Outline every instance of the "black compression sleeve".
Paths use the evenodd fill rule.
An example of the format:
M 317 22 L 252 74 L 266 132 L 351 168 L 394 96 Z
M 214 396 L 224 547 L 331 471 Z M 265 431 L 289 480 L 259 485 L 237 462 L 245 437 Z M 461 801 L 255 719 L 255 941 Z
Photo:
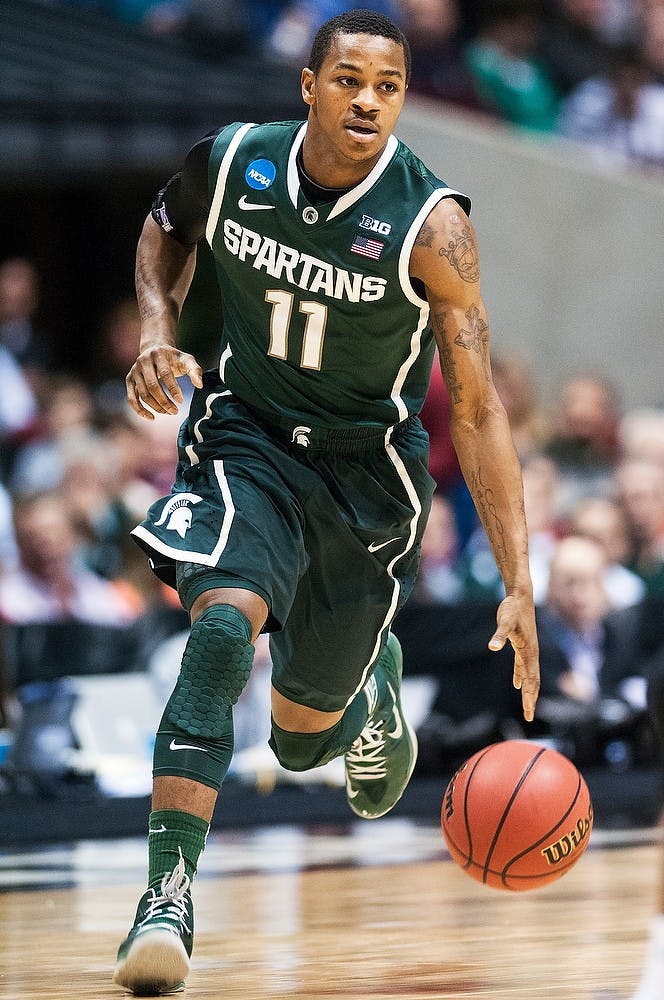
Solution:
M 191 148 L 181 171 L 175 174 L 157 194 L 152 207 L 152 217 L 160 227 L 184 245 L 194 245 L 204 236 L 211 201 L 208 182 L 208 163 L 212 146 L 221 128 L 202 139 Z

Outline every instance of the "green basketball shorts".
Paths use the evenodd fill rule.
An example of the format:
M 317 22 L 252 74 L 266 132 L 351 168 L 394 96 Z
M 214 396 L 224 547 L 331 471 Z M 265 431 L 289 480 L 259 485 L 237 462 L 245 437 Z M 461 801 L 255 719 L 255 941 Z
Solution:
M 132 532 L 135 539 L 149 554 L 153 570 L 164 581 L 175 587 L 175 563 L 181 560 L 215 572 L 218 586 L 241 587 L 257 593 L 267 602 L 274 687 L 288 699 L 321 711 L 341 711 L 365 683 L 388 635 L 390 623 L 411 592 L 417 570 L 421 537 L 429 511 L 434 484 L 428 472 L 428 436 L 415 416 L 388 430 L 362 426 L 333 432 L 272 417 L 268 422 L 226 390 L 215 373 L 206 373 L 203 389 L 194 391 L 189 415 L 180 429 L 178 466 L 171 494 L 152 505 L 145 520 Z

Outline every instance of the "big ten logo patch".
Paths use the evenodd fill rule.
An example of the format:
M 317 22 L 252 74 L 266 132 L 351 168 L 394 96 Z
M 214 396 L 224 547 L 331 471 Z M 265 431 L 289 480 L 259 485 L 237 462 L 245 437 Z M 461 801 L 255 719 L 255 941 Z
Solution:
M 391 224 L 371 217 L 364 214 L 359 224 L 360 228 L 385 236 L 389 235 L 391 231 Z

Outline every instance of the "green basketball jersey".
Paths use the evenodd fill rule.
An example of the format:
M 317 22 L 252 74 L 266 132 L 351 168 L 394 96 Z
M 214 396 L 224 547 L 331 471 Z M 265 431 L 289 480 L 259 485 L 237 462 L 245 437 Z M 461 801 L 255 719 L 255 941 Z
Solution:
M 427 388 L 434 349 L 427 302 L 413 285 L 408 274 L 411 249 L 424 221 L 438 200 L 452 195 L 468 213 L 469 199 L 444 185 L 402 142 L 391 136 L 378 163 L 361 183 L 337 199 L 321 205 L 310 202 L 300 185 L 296 157 L 307 127 L 302 121 L 260 125 L 234 124 L 224 129 L 215 140 L 209 160 L 211 207 L 205 234 L 214 254 L 222 298 L 224 323 L 219 374 L 228 388 L 242 401 L 274 419 L 324 428 L 364 424 L 387 427 L 420 411 Z

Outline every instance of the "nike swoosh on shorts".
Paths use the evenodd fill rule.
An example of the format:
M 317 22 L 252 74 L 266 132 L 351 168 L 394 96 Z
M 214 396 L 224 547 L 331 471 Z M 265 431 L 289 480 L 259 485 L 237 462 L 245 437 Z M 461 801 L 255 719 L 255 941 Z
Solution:
M 399 540 L 399 536 L 398 536 L 381 543 L 377 543 L 373 542 L 367 546 L 369 552 L 373 553 L 395 541 Z

